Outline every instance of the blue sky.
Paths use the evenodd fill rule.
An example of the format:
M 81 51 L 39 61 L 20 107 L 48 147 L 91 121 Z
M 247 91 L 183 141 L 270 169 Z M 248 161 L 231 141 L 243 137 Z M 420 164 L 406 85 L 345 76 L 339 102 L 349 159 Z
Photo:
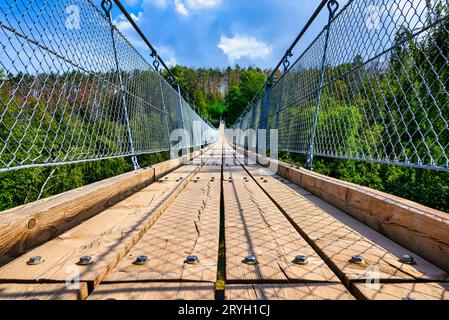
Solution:
M 274 67 L 318 5 L 319 0 L 121 0 L 134 17 L 137 23 L 158 51 L 163 59 L 170 65 L 178 64 L 194 67 L 218 67 L 223 68 L 229 65 L 254 66 L 265 68 Z M 116 8 L 113 12 L 114 21 L 120 29 L 141 52 L 146 52 L 146 47 Z M 325 9 L 295 50 L 295 57 L 308 45 L 322 28 L 327 20 L 327 10 Z

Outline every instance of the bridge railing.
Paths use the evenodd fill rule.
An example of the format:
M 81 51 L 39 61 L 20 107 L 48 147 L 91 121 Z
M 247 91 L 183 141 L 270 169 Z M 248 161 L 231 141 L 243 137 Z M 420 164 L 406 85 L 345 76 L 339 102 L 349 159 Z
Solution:
M 319 8 L 259 93 L 234 125 L 234 129 L 278 129 L 279 150 L 307 155 L 307 167 L 311 168 L 314 155 L 443 170 L 449 170 L 449 2 L 442 0 L 349 0 L 345 7 L 339 8 L 337 0 L 322 1 Z M 327 7 L 329 14 L 329 21 L 323 30 L 293 64 L 289 62 L 293 48 L 319 11 Z M 275 79 L 276 71 L 284 65 L 284 70 L 279 78 Z M 245 143 L 243 138 L 238 141 L 242 147 Z
M 183 139 L 182 148 L 197 147 L 212 142 L 217 135 L 209 123 L 202 119 L 180 94 L 176 81 L 156 51 L 138 29 L 142 38 L 138 41 L 148 45 L 154 61 L 150 62 L 128 41 L 115 25 L 111 13 L 112 6 L 116 5 L 123 10 L 120 1 L 102 1 L 100 7 L 90 0 L 42 0 L 26 1 L 7 0 L 0 3 L 0 172 L 28 167 L 64 164 L 118 157 L 133 157 L 134 168 L 138 168 L 136 155 L 170 150 L 173 145 L 170 141 L 170 136 L 174 129 L 185 129 L 191 137 L 199 137 L 199 139 Z M 171 77 L 169 84 L 161 75 L 162 66 Z M 124 22 L 137 27 L 127 11 L 121 11 L 130 19 Z

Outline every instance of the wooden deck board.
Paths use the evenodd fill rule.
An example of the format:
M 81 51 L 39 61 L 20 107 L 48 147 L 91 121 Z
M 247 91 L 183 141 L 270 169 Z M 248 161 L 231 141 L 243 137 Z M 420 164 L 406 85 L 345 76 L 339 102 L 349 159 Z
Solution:
M 316 283 L 309 283 L 305 284 L 245 284 L 227 285 L 225 288 L 225 299 L 228 300 L 355 300 L 353 298 L 342 284 Z
M 337 267 L 348 280 L 363 280 L 372 277 L 374 272 L 383 280 L 408 280 L 412 281 L 416 279 L 425 280 L 444 281 L 448 279 L 448 274 L 416 255 L 354 219 L 332 206 L 301 188 L 276 176 L 265 176 L 264 180 L 269 182 L 260 184 L 296 224 Z M 402 264 L 399 260 L 405 253 L 414 256 L 417 264 L 413 265 Z M 353 255 L 362 255 L 366 262 L 360 266 L 348 262 Z M 258 167 L 252 166 L 245 166 L 257 180 L 261 175 Z
M 373 285 L 368 286 L 363 283 L 356 283 L 352 285 L 358 294 L 364 297 L 364 299 L 375 300 L 449 300 L 449 283 L 401 283 L 381 284 L 377 287 Z
M 7 283 L 3 284 L 0 284 L 0 300 L 84 300 L 88 294 L 87 283 L 80 283 L 79 289 L 67 289 L 66 285 L 61 283 L 41 284 L 22 284 Z
M 217 273 L 219 233 L 221 165 L 209 165 L 202 168 L 193 179 L 193 180 L 159 219 L 129 253 L 105 279 L 105 282 L 140 281 L 189 280 L 193 281 L 216 282 Z M 133 261 L 140 255 L 145 255 L 149 257 L 149 263 L 143 266 L 133 265 Z M 185 264 L 187 255 L 197 255 L 201 263 L 194 265 Z
M 155 183 L 58 237 L 36 248 L 6 265 L 0 268 L 0 280 L 66 281 L 67 275 L 67 270 L 74 267 L 81 256 L 89 255 L 93 257 L 94 263 L 88 266 L 79 266 L 80 276 L 81 281 L 92 281 L 97 284 L 102 278 L 127 252 L 135 243 L 146 229 L 151 225 L 187 183 L 187 176 L 197 170 L 198 166 L 185 166 L 176 170 L 173 174 L 185 176 L 183 181 L 164 181 Z M 25 263 L 32 256 L 42 256 L 46 261 L 39 265 L 30 266 Z
M 338 281 L 337 277 L 325 264 L 316 253 L 297 232 L 284 216 L 252 180 L 245 182 L 244 178 L 249 177 L 240 166 L 225 166 L 224 171 L 224 183 L 225 223 L 226 255 L 226 278 L 233 281 L 242 280 L 271 280 L 326 281 Z M 305 255 L 309 257 L 309 264 L 300 266 L 292 262 L 296 255 Z M 246 255 L 253 255 L 257 257 L 258 263 L 254 265 L 248 265 L 242 262 Z M 231 177 L 231 182 L 227 179 Z
M 156 283 L 131 283 L 109 284 L 102 284 L 97 287 L 88 298 L 88 300 L 106 300 L 110 299 L 119 300 L 214 300 L 215 295 L 214 284 L 210 283 L 192 283 L 184 282 L 172 283 L 168 282 Z

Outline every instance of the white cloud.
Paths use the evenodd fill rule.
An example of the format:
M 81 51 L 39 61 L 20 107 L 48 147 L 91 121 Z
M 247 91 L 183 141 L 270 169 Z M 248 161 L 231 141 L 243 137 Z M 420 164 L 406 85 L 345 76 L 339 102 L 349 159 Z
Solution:
M 139 4 L 140 2 L 140 0 L 126 0 L 127 4 L 133 6 L 135 6 Z
M 143 4 L 142 4 L 143 6 L 148 5 L 152 5 L 158 8 L 163 9 L 167 8 L 171 0 L 144 0 Z
M 123 14 L 122 14 L 118 16 L 117 17 L 117 18 L 113 20 L 113 22 L 117 27 L 120 31 L 125 32 L 134 28 L 132 26 L 131 24 Z M 138 22 L 139 21 L 143 18 L 143 12 L 140 12 L 136 15 L 132 13 L 130 14 L 134 21 Z
M 132 44 L 137 47 L 146 48 L 146 45 L 142 39 L 138 36 L 130 22 L 129 22 L 125 16 L 121 14 L 121 15 L 117 16 L 117 18 L 113 20 L 113 24 L 117 27 L 130 42 Z M 134 21 L 138 22 L 139 21 L 143 19 L 143 12 L 139 12 L 136 17 L 136 15 L 132 13 L 130 14 Z
M 217 6 L 221 3 L 221 0 L 186 0 L 187 5 L 190 10 L 200 10 L 205 8 L 209 8 Z
M 184 3 L 179 0 L 175 0 L 175 3 L 176 11 L 180 14 L 184 16 L 188 16 L 189 14 L 189 12 L 186 7 Z
M 218 46 L 228 57 L 231 63 L 233 63 L 238 60 L 242 58 L 257 59 L 262 59 L 266 58 L 272 52 L 272 48 L 267 45 L 266 43 L 259 41 L 254 37 L 249 37 L 237 35 L 232 38 L 229 38 L 225 36 L 221 36 L 220 42 Z
M 209 9 L 217 6 L 222 3 L 220 2 L 223 0 L 174 0 L 174 4 L 176 11 L 180 14 L 185 17 L 189 16 L 191 12 L 198 11 L 205 9 Z M 153 1 L 168 1 L 166 0 L 150 0 Z
M 160 57 L 164 60 L 168 67 L 172 67 L 177 65 L 178 64 L 176 56 L 174 50 L 170 47 L 162 45 L 160 46 L 158 46 L 158 53 Z

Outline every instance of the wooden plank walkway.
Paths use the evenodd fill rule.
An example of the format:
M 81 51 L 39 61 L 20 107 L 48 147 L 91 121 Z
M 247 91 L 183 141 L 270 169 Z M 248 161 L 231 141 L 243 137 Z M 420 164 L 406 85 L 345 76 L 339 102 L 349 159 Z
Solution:
M 246 169 L 259 185 L 281 209 L 287 215 L 291 222 L 308 240 L 332 268 L 350 287 L 352 283 L 360 297 L 368 299 L 390 296 L 403 296 L 407 293 L 412 295 L 416 298 L 422 297 L 428 299 L 433 292 L 433 299 L 439 299 L 442 293 L 448 289 L 437 282 L 448 281 L 448 274 L 420 257 L 359 222 L 298 186 L 254 165 L 250 166 L 246 165 Z M 421 290 L 411 291 L 418 280 L 435 281 L 421 297 Z M 381 290 L 382 294 L 376 296 L 374 286 L 370 284 L 375 281 L 382 282 L 401 282 L 394 285 L 383 285 Z M 403 255 L 413 255 L 416 264 L 411 265 L 400 262 Z M 364 261 L 360 264 L 350 263 L 351 258 L 358 255 L 362 256 Z
M 219 241 L 221 176 L 222 169 L 221 154 L 221 144 L 217 149 L 213 149 L 205 155 L 204 163 L 199 171 L 191 177 L 189 183 L 172 204 L 148 231 L 144 234 L 140 240 L 107 276 L 99 287 L 95 289 L 89 299 L 159 299 L 213 300 L 215 295 L 215 282 L 217 278 Z M 149 262 L 144 265 L 138 265 L 132 264 L 138 256 L 145 256 L 149 258 Z M 196 264 L 186 264 L 187 256 L 197 256 L 200 261 Z M 171 178 L 163 178 L 163 182 Z
M 0 299 L 22 299 L 157 300 L 214 300 L 219 270 L 224 266 L 225 277 L 224 298 L 228 300 L 290 300 L 415 299 L 449 299 L 449 277 L 447 273 L 296 185 L 278 176 L 269 174 L 260 165 L 242 164 L 235 158 L 233 149 L 223 141 L 223 133 L 217 143 L 189 164 L 175 170 L 154 183 L 59 236 L 34 249 L 0 268 Z M 81 287 L 71 291 L 64 285 L 72 268 L 79 270 Z M 27 265 L 30 256 L 42 256 L 45 261 L 37 265 Z M 77 264 L 81 256 L 91 256 L 94 263 L 82 266 Z M 402 255 L 413 255 L 416 263 L 412 265 L 401 262 Z M 308 264 L 294 264 L 295 256 L 307 256 Z M 187 256 L 197 255 L 199 262 L 195 264 L 186 263 Z M 144 264 L 136 264 L 136 259 L 144 255 L 150 260 Z M 256 264 L 244 263 L 245 256 L 256 257 Z M 363 256 L 362 263 L 349 262 L 353 256 Z M 220 240 L 220 221 L 225 235 Z
M 66 285 L 61 283 L 35 284 L 29 284 L 5 283 L 0 285 L 0 300 L 85 300 L 88 296 L 88 289 L 86 283 L 80 283 L 79 288 L 77 289 L 67 289 Z
M 140 238 L 143 234 L 157 219 L 160 215 L 174 200 L 187 184 L 189 180 L 200 168 L 196 165 L 187 165 L 176 170 L 165 179 L 151 185 L 114 206 L 54 239 L 34 249 L 6 265 L 0 268 L 0 281 L 14 281 L 18 282 L 29 281 L 41 282 L 52 281 L 65 282 L 68 276 L 67 272 L 75 267 L 79 268 L 80 280 L 98 284 L 103 278 Z M 31 256 L 40 256 L 46 261 L 38 265 L 28 265 L 27 262 Z M 77 264 L 82 256 L 90 256 L 93 260 L 93 264 L 82 266 Z
M 226 286 L 225 295 L 226 300 L 354 300 L 353 296 L 346 290 L 344 286 L 340 284 L 322 283 L 310 283 L 280 284 L 273 283 L 269 284 L 242 284 L 228 285 Z
M 256 189 L 260 188 L 251 179 L 245 180 L 248 175 L 241 166 L 227 166 L 224 170 L 224 180 L 223 189 L 225 208 L 225 219 L 226 277 L 227 281 L 259 281 L 263 280 L 278 281 L 330 281 L 339 282 L 337 278 L 324 262 L 299 234 L 266 195 Z M 294 258 L 299 255 L 309 256 L 309 263 L 305 265 L 298 265 L 293 263 Z M 257 259 L 257 264 L 249 265 L 242 262 L 247 255 L 254 255 Z
M 221 165 L 205 166 L 200 171 L 166 211 L 146 233 L 127 255 L 105 279 L 105 282 L 141 281 L 156 281 L 173 280 L 215 282 L 217 277 L 217 271 L 219 236 Z M 147 265 L 141 266 L 133 265 L 133 260 L 142 255 L 148 256 L 150 260 Z M 191 255 L 197 255 L 200 261 L 198 264 L 185 264 L 186 258 Z
M 92 292 L 88 299 L 89 300 L 173 300 L 214 300 L 215 294 L 213 283 L 174 282 L 174 283 L 167 282 L 151 283 L 137 282 L 139 283 L 128 283 L 106 284 L 102 284 Z

